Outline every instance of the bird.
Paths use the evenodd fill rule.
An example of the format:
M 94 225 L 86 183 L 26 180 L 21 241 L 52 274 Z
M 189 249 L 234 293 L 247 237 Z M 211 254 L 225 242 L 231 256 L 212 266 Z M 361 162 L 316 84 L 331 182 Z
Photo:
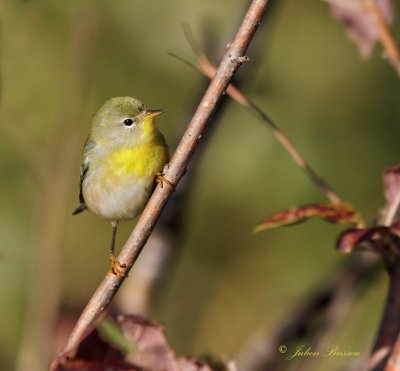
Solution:
M 73 212 L 73 216 L 87 209 L 96 215 L 110 222 L 112 227 L 112 233 L 110 249 L 110 271 L 118 276 L 124 276 L 126 265 L 119 262 L 115 252 L 115 245 L 118 222 L 134 219 L 142 212 L 157 183 L 173 185 L 163 175 L 163 170 L 169 160 L 169 153 L 167 144 L 164 137 L 155 124 L 155 117 L 166 111 L 159 109 L 147 109 L 141 101 L 132 97 L 115 97 L 106 101 L 93 117 L 90 133 L 83 149 L 82 163 L 80 170 L 79 205 Z

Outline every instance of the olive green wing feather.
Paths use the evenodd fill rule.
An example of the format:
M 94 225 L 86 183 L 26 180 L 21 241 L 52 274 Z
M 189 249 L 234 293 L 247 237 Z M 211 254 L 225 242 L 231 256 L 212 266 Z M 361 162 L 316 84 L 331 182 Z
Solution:
M 81 166 L 80 179 L 80 184 L 79 199 L 80 205 L 74 210 L 72 214 L 74 215 L 78 214 L 83 211 L 87 208 L 85 202 L 83 195 L 82 189 L 84 180 L 89 170 L 90 164 L 89 158 L 90 156 L 90 152 L 95 148 L 96 144 L 97 143 L 93 140 L 87 140 L 83 150 L 83 161 Z

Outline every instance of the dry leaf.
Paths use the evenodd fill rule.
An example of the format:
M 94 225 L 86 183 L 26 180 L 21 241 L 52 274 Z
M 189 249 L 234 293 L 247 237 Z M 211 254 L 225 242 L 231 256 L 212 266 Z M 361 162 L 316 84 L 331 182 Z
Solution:
M 378 39 L 379 33 L 375 22 L 371 15 L 366 11 L 362 0 L 326 0 L 330 5 L 331 11 L 334 17 L 338 19 L 345 27 L 347 36 L 356 43 L 359 48 L 360 54 L 365 57 L 369 57 L 373 50 L 374 46 Z M 376 5 L 380 10 L 385 20 L 390 24 L 392 22 L 394 10 L 394 4 L 393 0 L 375 0 Z
M 273 215 L 265 220 L 255 227 L 254 232 L 258 232 L 266 229 L 277 228 L 277 227 L 293 225 L 307 220 L 312 217 L 319 217 L 329 222 L 336 223 L 341 223 L 353 225 L 357 225 L 360 221 L 359 217 L 353 207 L 347 204 L 334 205 L 332 204 L 313 204 L 309 205 L 303 205 L 286 210 Z
M 54 366 L 55 371 L 121 371 L 125 370 L 138 371 L 213 371 L 211 367 L 205 363 L 194 358 L 178 356 L 167 340 L 162 325 L 147 320 L 138 316 L 121 316 L 117 317 L 116 322 L 112 322 L 112 326 L 108 325 L 107 335 L 100 329 L 96 329 L 80 343 L 76 356 L 72 359 L 61 358 Z

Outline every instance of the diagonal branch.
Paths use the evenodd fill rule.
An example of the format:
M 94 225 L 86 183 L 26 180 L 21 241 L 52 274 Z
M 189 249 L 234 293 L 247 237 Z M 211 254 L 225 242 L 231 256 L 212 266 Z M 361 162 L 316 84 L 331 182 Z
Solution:
M 164 175 L 172 184 L 176 185 L 184 174 L 187 166 L 211 117 L 236 71 L 243 60 L 242 58 L 255 33 L 268 4 L 268 0 L 253 0 L 234 40 L 226 51 L 218 69 L 185 132 Z M 163 187 L 159 185 L 154 192 L 118 258 L 121 263 L 127 266 L 125 274 L 129 272 L 139 255 L 152 231 L 163 208 L 173 192 L 173 188 L 167 185 Z M 60 357 L 67 357 L 73 355 L 80 341 L 91 328 L 95 320 L 109 304 L 120 286 L 124 282 L 124 277 L 117 276 L 112 273 L 108 273 L 90 300 L 80 317 Z
M 312 167 L 305 159 L 296 146 L 271 118 L 257 105 L 246 96 L 236 87 L 231 82 L 226 91 L 229 96 L 238 103 L 246 108 L 271 129 L 276 138 L 292 158 L 316 187 L 321 190 L 333 205 L 338 205 L 344 202 L 341 199 L 329 185 Z M 198 67 L 173 53 L 168 54 L 203 74 L 210 79 L 214 77 L 216 72 L 216 68 L 210 61 L 205 54 L 197 44 L 193 36 L 189 27 L 185 24 L 184 31 L 186 36 L 198 60 Z

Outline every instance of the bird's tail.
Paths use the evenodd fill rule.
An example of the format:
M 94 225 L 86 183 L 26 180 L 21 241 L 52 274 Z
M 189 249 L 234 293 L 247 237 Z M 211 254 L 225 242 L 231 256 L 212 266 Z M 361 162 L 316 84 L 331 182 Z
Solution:
M 76 215 L 80 213 L 86 209 L 87 208 L 85 204 L 86 203 L 82 203 L 73 211 L 72 215 Z

